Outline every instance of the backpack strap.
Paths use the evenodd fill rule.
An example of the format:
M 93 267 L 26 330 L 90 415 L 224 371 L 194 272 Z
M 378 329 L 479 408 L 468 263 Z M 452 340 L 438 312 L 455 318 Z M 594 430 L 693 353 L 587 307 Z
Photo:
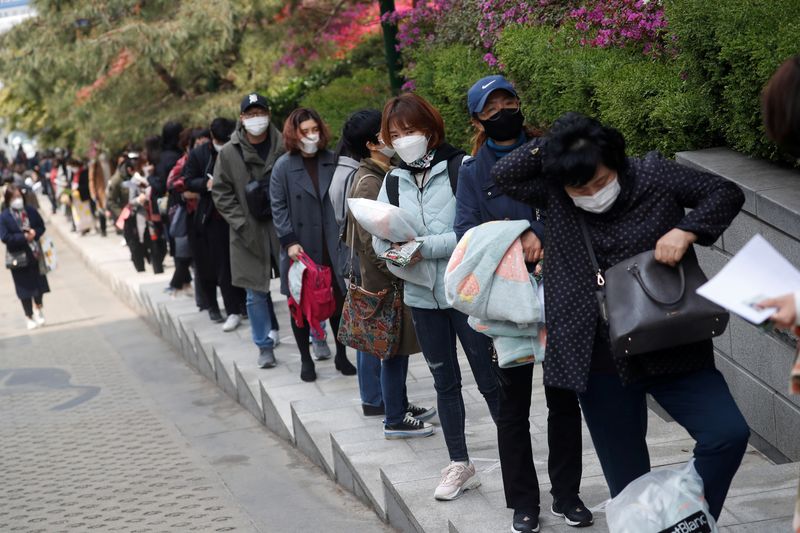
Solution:
M 463 154 L 460 159 L 458 157 L 454 157 L 449 160 L 447 166 L 449 179 L 452 191 L 454 196 L 456 195 L 459 174 L 459 170 L 463 163 L 469 156 Z
M 390 204 L 399 207 L 399 177 L 391 172 L 385 177 L 386 183 L 386 190 L 388 199 Z

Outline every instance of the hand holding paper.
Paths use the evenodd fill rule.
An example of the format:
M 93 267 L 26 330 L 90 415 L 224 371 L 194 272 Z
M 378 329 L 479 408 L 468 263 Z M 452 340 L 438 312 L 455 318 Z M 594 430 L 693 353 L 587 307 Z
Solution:
M 755 324 L 759 324 L 768 319 L 776 312 L 776 308 L 760 308 L 758 304 L 772 298 L 777 298 L 800 290 L 800 271 L 778 252 L 760 235 L 755 235 L 720 271 L 717 275 L 697 290 L 700 295 Z

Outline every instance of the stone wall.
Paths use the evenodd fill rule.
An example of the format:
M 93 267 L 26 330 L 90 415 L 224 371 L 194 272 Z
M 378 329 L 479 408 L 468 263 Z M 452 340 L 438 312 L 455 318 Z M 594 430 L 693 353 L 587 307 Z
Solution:
M 754 442 L 774 460 L 800 461 L 800 412 L 800 396 L 788 395 L 788 374 L 794 360 L 796 339 L 787 333 L 766 332 L 736 316 L 732 316 L 728 330 L 715 340 L 717 366 L 725 376 L 736 400 L 754 433 Z M 760 233 L 795 266 L 800 268 L 800 171 L 781 168 L 764 161 L 754 160 L 724 148 L 677 153 L 676 159 L 680 163 L 718 174 L 736 183 L 744 190 L 746 199 L 743 209 L 726 232 L 711 248 L 696 247 L 702 265 L 709 277 L 719 271 L 755 234 Z

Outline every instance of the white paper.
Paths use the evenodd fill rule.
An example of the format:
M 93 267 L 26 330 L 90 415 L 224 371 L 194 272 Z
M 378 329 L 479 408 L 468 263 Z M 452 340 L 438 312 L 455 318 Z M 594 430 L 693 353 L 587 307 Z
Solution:
M 697 293 L 715 303 L 755 324 L 760 324 L 775 313 L 775 309 L 756 309 L 753 304 L 766 299 L 780 296 L 800 290 L 800 272 L 765 239 L 760 235 L 756 235 L 736 254 L 720 272 L 705 284 L 697 289 Z

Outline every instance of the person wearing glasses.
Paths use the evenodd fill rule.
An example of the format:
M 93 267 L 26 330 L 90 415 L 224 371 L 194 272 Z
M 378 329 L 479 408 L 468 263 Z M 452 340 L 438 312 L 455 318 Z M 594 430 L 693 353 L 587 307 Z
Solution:
M 531 272 L 543 257 L 544 225 L 537 210 L 504 194 L 491 177 L 491 170 L 497 161 L 541 133 L 533 128 L 526 128 L 519 98 L 512 84 L 501 75 L 493 75 L 477 81 L 468 91 L 467 103 L 475 133 L 473 140 L 473 157 L 462 164 L 456 197 L 457 203 L 454 229 L 459 239 L 472 227 L 494 220 L 528 220 L 531 227 L 521 237 L 526 260 Z M 512 530 L 520 533 L 538 531 L 540 497 L 538 481 L 533 459 L 529 422 L 533 374 L 533 364 L 504 369 L 498 368 L 501 392 L 499 396 L 498 445 L 507 507 L 514 510 Z M 548 468 L 553 499 L 551 513 L 562 517 L 570 526 L 583 527 L 593 524 L 593 516 L 580 499 L 579 492 L 582 468 L 581 412 L 575 391 L 545 386 L 545 395 L 548 411 Z

